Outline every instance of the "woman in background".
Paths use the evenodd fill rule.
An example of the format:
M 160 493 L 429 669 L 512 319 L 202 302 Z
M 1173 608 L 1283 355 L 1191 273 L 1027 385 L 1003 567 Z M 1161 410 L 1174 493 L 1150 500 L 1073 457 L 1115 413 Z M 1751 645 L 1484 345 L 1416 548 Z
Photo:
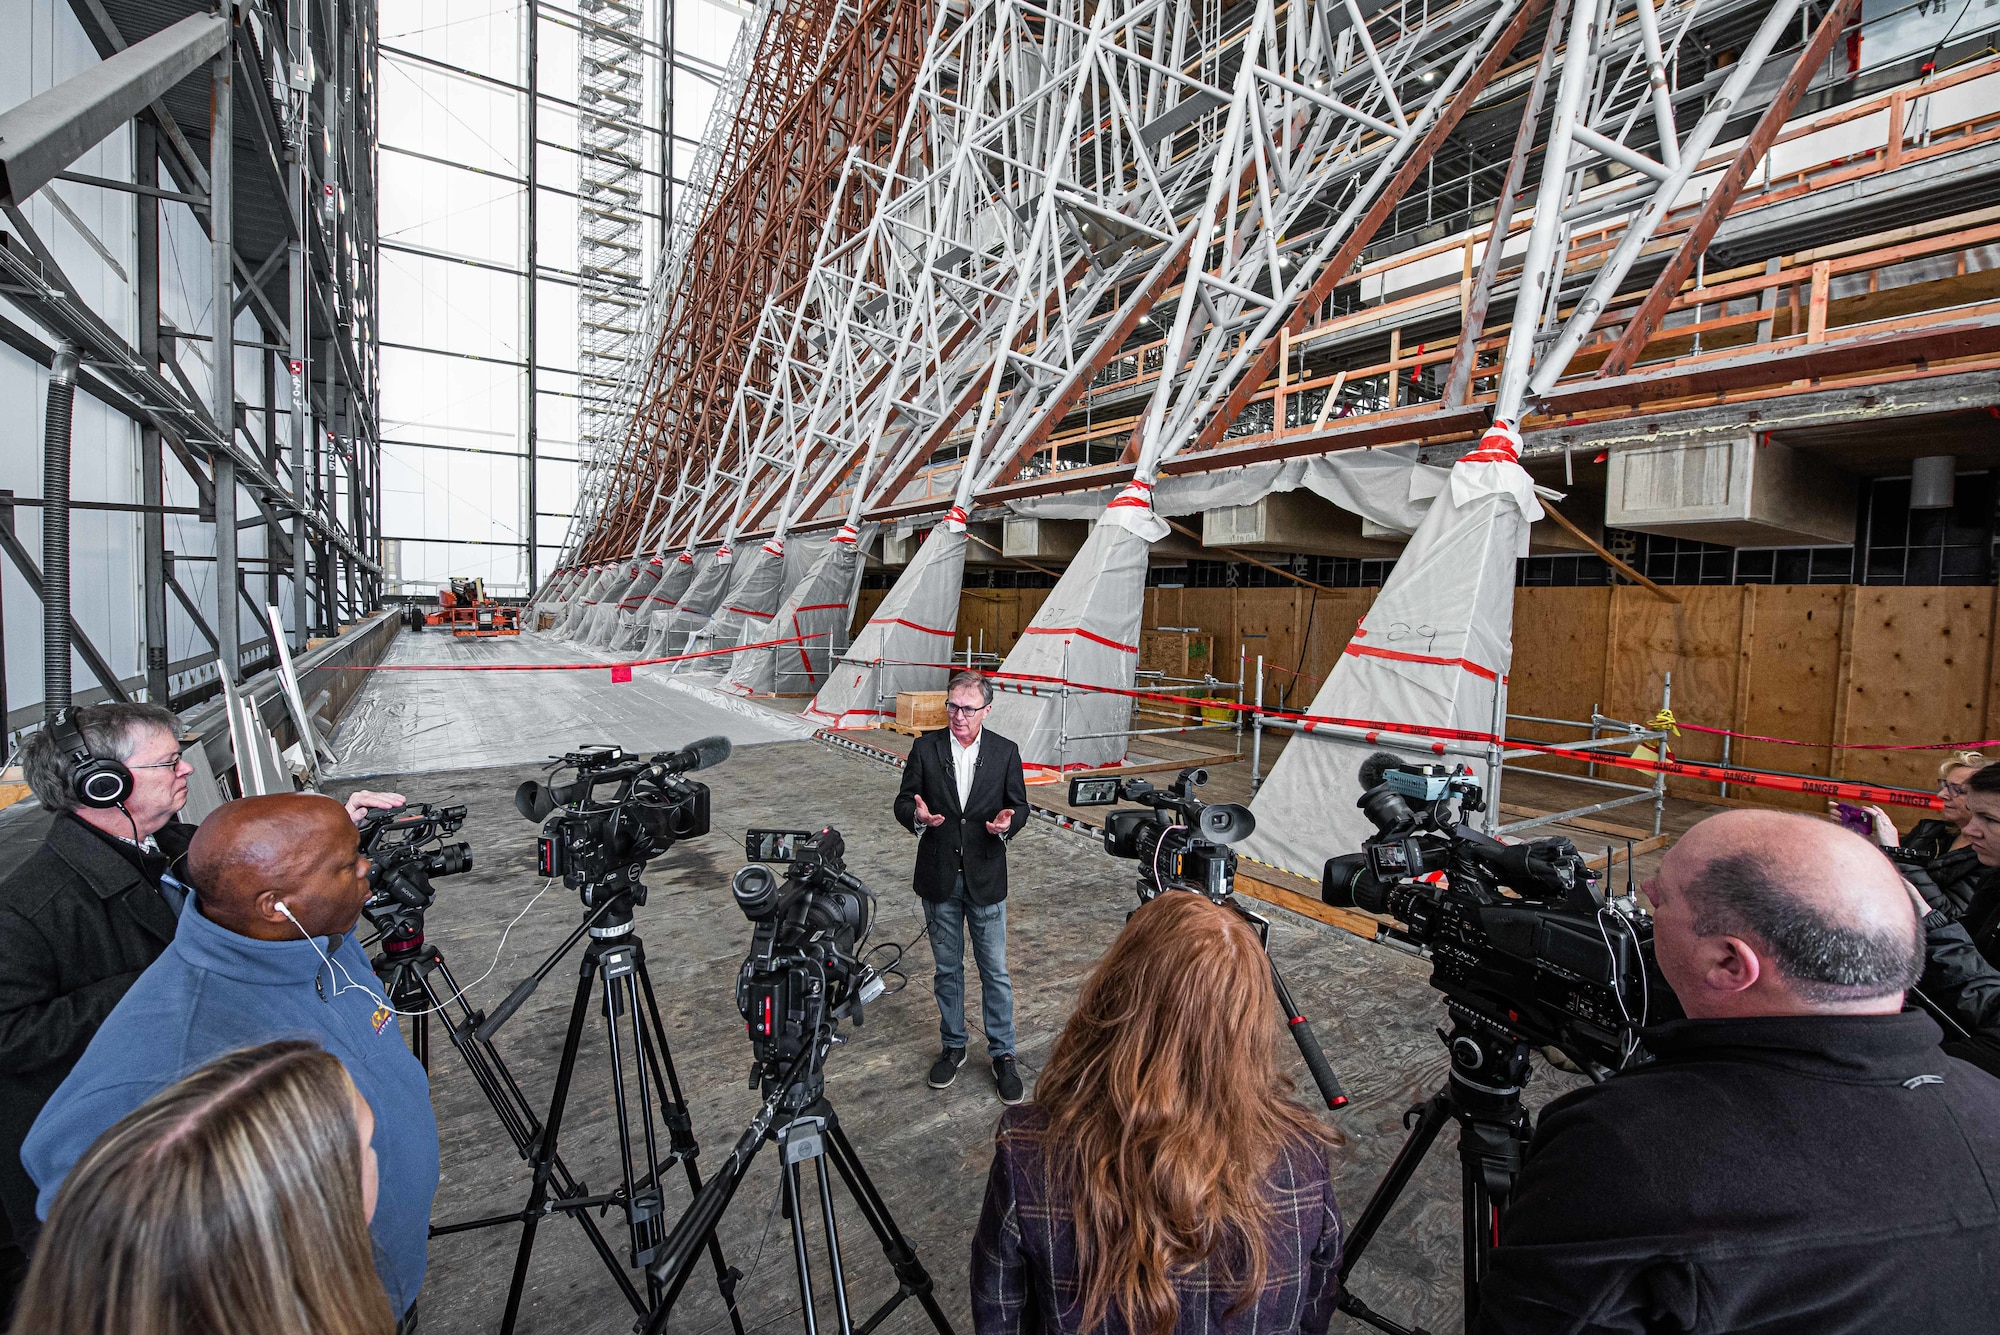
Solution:
M 1169 891 L 1139 909 L 1090 977 L 1028 1104 L 1003 1112 L 972 1260 L 972 1308 L 979 1334 L 1160 1335 L 1181 1332 L 1318 1335 L 1326 1329 L 1337 1293 L 1342 1230 L 1330 1185 L 1327 1151 L 1339 1138 L 1292 1098 L 1274 1060 L 1278 1031 L 1268 960 L 1255 932 L 1240 916 L 1193 893 Z
M 389 1335 L 396 1327 L 372 1260 L 368 1226 L 376 1191 L 372 1114 L 339 1060 L 307 1041 L 279 1041 L 227 1054 L 178 1082 L 107 1130 L 68 1174 L 41 1233 L 11 1330 L 20 1335 Z

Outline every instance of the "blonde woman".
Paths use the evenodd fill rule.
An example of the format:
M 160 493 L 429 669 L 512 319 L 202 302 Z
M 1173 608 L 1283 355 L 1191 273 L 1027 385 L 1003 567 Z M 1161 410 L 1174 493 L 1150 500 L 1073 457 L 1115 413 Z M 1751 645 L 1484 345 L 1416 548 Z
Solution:
M 11 1331 L 18 1335 L 388 1335 L 396 1328 L 372 1260 L 368 1221 L 377 1197 L 372 1114 L 338 1059 L 308 1041 L 278 1041 L 229 1053 L 166 1089 L 102 1133 L 67 1176 L 40 1235 Z
M 1274 1059 L 1279 1031 L 1267 955 L 1243 918 L 1197 894 L 1171 890 L 1138 909 L 1090 978 L 1037 1083 L 1035 1101 L 1003 1113 L 971 1265 L 973 1322 L 977 1335 L 1324 1335 L 1338 1295 L 1343 1230 L 1330 1185 L 1329 1149 L 1338 1137 L 1291 1097 Z
M 1904 836 L 1899 836 L 1892 818 L 1879 806 L 1868 805 L 1860 807 L 1873 819 L 1872 838 L 1883 847 L 1901 847 L 1924 859 L 1940 859 L 1950 852 L 1967 846 L 1961 830 L 1968 813 L 1963 801 L 1971 774 L 1988 764 L 1981 752 L 1967 750 L 1953 753 L 1939 764 L 1937 791 L 1943 805 L 1938 817 L 1921 820 Z M 1838 803 L 1828 802 L 1829 813 L 1837 816 Z

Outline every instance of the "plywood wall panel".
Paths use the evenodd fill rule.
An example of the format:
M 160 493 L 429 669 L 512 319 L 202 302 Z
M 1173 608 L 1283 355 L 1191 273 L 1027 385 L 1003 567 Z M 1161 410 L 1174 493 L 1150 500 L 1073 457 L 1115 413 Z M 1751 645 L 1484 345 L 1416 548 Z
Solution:
M 1613 588 L 1519 588 L 1515 592 L 1513 635 L 1514 651 L 1508 690 L 1508 713 L 1555 718 L 1585 718 L 1605 697 L 1606 644 Z M 1574 740 L 1578 732 L 1548 724 L 1510 723 L 1509 735 L 1534 740 Z M 1531 769 L 1582 774 L 1585 763 L 1553 759 L 1533 761 Z
M 1978 739 L 1992 735 L 1985 730 L 1991 656 L 1993 593 L 1988 588 L 1863 588 L 1857 589 L 1845 738 L 1838 740 L 1909 744 Z M 1922 788 L 1934 785 L 1938 752 L 1849 750 L 1841 756 L 1843 776 L 1865 782 Z

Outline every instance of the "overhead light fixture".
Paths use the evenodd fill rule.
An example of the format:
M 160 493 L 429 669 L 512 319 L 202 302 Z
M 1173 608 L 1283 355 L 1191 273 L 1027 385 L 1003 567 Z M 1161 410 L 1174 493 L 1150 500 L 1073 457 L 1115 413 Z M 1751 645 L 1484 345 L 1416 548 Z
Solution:
M 1911 510 L 1951 509 L 1955 500 L 1955 457 L 1948 455 L 1921 457 L 1912 461 L 1910 504 Z

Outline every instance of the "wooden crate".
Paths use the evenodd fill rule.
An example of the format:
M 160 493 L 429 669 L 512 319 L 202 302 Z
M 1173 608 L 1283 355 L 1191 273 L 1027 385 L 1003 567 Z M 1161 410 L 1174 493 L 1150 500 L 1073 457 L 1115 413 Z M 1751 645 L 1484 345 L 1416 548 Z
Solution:
M 946 691 L 905 692 L 898 692 L 894 731 L 914 735 L 946 727 L 945 705 Z

